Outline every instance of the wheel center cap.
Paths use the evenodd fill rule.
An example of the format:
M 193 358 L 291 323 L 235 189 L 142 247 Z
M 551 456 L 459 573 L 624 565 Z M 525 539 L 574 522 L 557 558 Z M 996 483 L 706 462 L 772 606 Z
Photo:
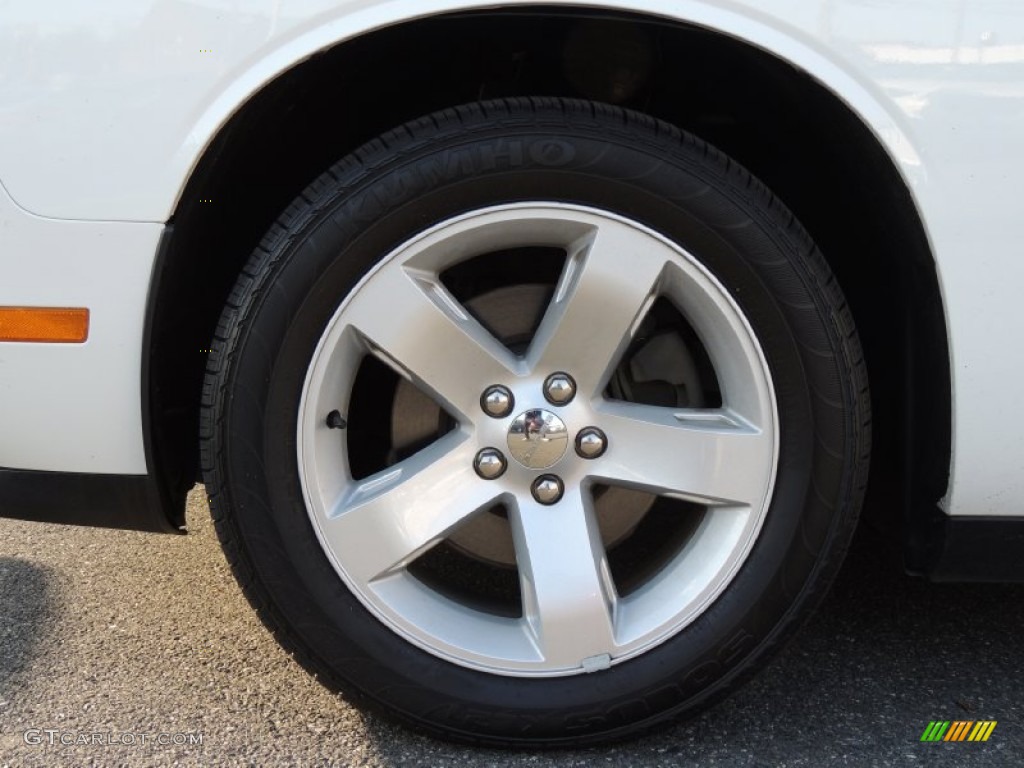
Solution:
M 509 451 L 516 461 L 530 469 L 545 469 L 555 464 L 564 454 L 568 445 L 568 430 L 564 422 L 553 413 L 544 409 L 531 409 L 517 416 L 509 428 L 507 439 Z

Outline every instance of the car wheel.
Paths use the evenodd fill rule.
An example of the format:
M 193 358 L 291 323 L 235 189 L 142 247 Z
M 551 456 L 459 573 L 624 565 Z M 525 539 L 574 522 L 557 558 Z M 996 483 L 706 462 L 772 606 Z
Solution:
M 761 667 L 821 599 L 847 548 L 866 482 L 870 432 L 867 378 L 855 328 L 838 285 L 804 229 L 766 188 L 732 160 L 688 134 L 639 113 L 587 102 L 536 99 L 492 101 L 440 112 L 383 135 L 330 168 L 287 209 L 246 264 L 219 324 L 204 390 L 202 453 L 206 485 L 221 542 L 248 597 L 285 646 L 325 683 L 433 734 L 491 744 L 570 744 L 619 738 L 707 706 Z

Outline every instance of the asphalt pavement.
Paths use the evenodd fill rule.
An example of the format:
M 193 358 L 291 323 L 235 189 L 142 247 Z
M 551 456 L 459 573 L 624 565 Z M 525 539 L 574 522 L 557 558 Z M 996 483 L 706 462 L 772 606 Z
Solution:
M 1024 764 L 1024 585 L 936 585 L 905 576 L 870 534 L 860 536 L 829 598 L 793 644 L 750 685 L 711 712 L 653 735 L 611 748 L 549 752 L 466 749 L 416 735 L 358 710 L 322 687 L 281 650 L 247 605 L 219 550 L 200 488 L 189 499 L 189 537 L 163 536 L 0 520 L 0 766 L 187 766 L 191 765 L 428 766 L 1010 766 Z M 919 739 L 930 720 L 997 720 L 988 743 L 922 743 Z

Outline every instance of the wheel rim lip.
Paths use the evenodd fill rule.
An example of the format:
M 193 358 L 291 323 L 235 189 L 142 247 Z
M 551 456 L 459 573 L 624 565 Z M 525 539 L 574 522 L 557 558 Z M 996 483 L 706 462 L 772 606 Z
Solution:
M 775 487 L 780 446 L 778 406 L 771 372 L 759 341 L 742 310 L 721 283 L 700 261 L 678 244 L 635 220 L 594 207 L 558 202 L 530 201 L 484 207 L 446 219 L 411 237 L 375 264 L 341 301 L 321 335 L 306 373 L 299 405 L 297 458 L 301 491 L 315 535 L 334 570 L 369 613 L 407 641 L 440 658 L 471 669 L 512 677 L 560 677 L 591 671 L 581 667 L 553 668 L 542 663 L 472 651 L 439 637 L 390 607 L 386 578 L 379 591 L 369 590 L 350 576 L 323 529 L 328 521 L 322 495 L 314 492 L 321 484 L 322 469 L 318 466 L 311 436 L 317 428 L 321 406 L 313 392 L 323 386 L 323 367 L 336 353 L 339 326 L 349 304 L 364 286 L 397 261 L 403 262 L 440 232 L 476 220 L 504 214 L 536 213 L 543 218 L 567 217 L 575 221 L 588 217 L 619 222 L 657 240 L 675 252 L 690 277 L 696 275 L 715 291 L 711 299 L 726 307 L 743 334 L 740 345 L 750 345 L 758 361 L 759 387 L 769 402 L 762 429 L 771 433 L 772 449 L 770 470 L 761 505 L 751 510 L 742 535 L 709 586 L 675 613 L 674 617 L 625 647 L 609 661 L 614 666 L 653 649 L 697 620 L 733 581 L 758 539 Z M 505 430 L 504 423 L 519 409 L 524 390 L 537 390 L 531 407 L 550 407 L 540 392 L 547 373 L 540 371 L 507 383 L 518 406 L 504 419 L 485 415 L 481 425 L 491 422 L 498 435 Z M 528 469 L 511 460 L 502 480 L 518 473 L 529 479 L 558 468 L 561 462 L 574 459 L 583 467 L 565 482 L 589 486 L 588 461 L 581 458 L 570 448 L 558 463 L 542 470 Z M 461 423 L 454 434 L 464 440 L 472 440 L 473 430 Z M 578 392 L 565 411 L 577 411 L 584 395 Z M 585 418 L 571 422 L 574 431 L 592 423 Z M 344 394 L 346 413 L 350 388 Z M 524 483 L 523 493 L 530 494 L 528 482 Z M 446 268 L 463 259 L 454 259 Z

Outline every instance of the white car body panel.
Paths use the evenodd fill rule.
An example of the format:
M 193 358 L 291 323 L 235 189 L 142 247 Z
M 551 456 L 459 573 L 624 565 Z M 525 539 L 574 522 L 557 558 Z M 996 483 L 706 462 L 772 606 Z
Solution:
M 235 110 L 275 76 L 318 51 L 381 27 L 440 12 L 491 6 L 469 0 L 348 0 L 252 0 L 169 3 L 156 0 L 112 0 L 98 4 L 12 0 L 0 5 L 0 179 L 23 212 L 3 198 L 0 303 L 53 305 L 59 296 L 120 320 L 108 325 L 97 320 L 86 349 L 0 346 L 0 380 L 31 401 L 16 405 L 0 401 L 0 465 L 45 469 L 120 472 L 145 472 L 138 420 L 142 315 L 160 222 L 166 221 L 203 150 Z M 1024 411 L 1012 407 L 1015 381 L 1024 376 L 1024 344 L 1015 341 L 1024 319 L 1017 293 L 1024 276 L 1016 231 L 1024 154 L 1024 9 L 1000 0 L 898 0 L 880 5 L 854 0 L 657 0 L 581 3 L 569 0 L 562 5 L 611 8 L 665 17 L 714 29 L 762 48 L 810 73 L 846 103 L 874 132 L 902 174 L 923 217 L 943 290 L 952 357 L 954 457 L 945 511 L 959 515 L 1015 515 L 1024 499 Z M 107 220 L 94 229 L 53 219 Z M 71 402 L 88 403 L 88 414 L 69 416 Z M 77 375 L 54 377 L 53 372 L 71 364 Z
M 0 185 L 0 306 L 85 307 L 90 308 L 90 334 L 85 344 L 0 343 L 0 467 L 56 470 L 85 473 L 142 474 L 147 471 L 142 433 L 141 374 L 144 321 L 153 258 L 163 227 L 154 223 L 59 221 L 35 216 L 18 208 Z

